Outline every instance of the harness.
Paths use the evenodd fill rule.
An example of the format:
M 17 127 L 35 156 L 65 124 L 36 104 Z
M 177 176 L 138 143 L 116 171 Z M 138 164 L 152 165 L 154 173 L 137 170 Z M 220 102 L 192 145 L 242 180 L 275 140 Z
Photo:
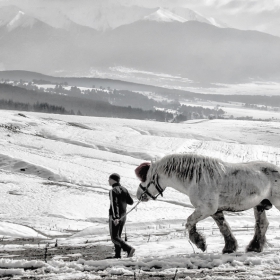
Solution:
M 142 197 L 145 193 L 146 194 L 154 200 L 156 200 L 159 195 L 163 196 L 163 192 L 164 190 L 160 185 L 158 179 L 158 174 L 154 174 L 151 181 L 148 183 L 147 187 L 143 187 L 140 182 L 139 187 L 144 191 L 141 196 L 140 199 L 140 201 Z M 150 193 L 148 189 L 148 188 L 153 184 L 158 192 L 157 196 L 156 194 L 155 196 Z
M 137 207 L 142 201 L 142 197 L 145 193 L 146 194 L 152 198 L 154 200 L 156 200 L 159 195 L 163 196 L 163 192 L 164 190 L 160 185 L 158 181 L 158 176 L 159 175 L 155 174 L 152 179 L 148 184 L 147 187 L 143 187 L 140 182 L 140 184 L 139 187 L 144 191 L 141 196 L 140 198 L 134 207 L 118 220 L 122 220 L 125 217 Z M 159 193 L 155 196 L 151 194 L 148 190 L 148 189 L 152 183 L 153 184 Z

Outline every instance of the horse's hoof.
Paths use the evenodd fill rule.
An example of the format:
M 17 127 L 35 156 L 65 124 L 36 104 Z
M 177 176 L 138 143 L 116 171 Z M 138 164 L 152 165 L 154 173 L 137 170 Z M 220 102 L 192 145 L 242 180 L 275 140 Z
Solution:
M 199 250 L 200 248 L 204 253 L 206 251 L 207 247 L 206 243 L 204 242 L 199 244 L 198 245 Z
M 252 240 L 249 244 L 246 249 L 246 252 L 258 252 L 258 253 L 262 252 L 264 247 L 265 242 L 263 239 L 263 242 L 257 242 L 256 240 Z
M 223 249 L 222 252 L 224 254 L 230 254 L 235 252 L 235 250 L 225 249 Z
M 224 254 L 228 253 L 227 254 L 233 253 L 237 251 L 237 247 L 238 247 L 236 240 L 232 240 L 234 241 L 230 243 L 225 245 L 222 251 L 223 255 Z
M 247 247 L 246 250 L 246 252 L 255 252 L 260 253 L 264 250 L 261 248 L 257 248 Z

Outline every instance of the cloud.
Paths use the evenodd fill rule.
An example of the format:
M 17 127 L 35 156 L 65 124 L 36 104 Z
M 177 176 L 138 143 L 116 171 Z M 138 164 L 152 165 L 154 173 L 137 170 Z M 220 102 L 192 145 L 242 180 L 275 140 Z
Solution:
M 266 11 L 274 11 L 274 10 L 279 8 L 280 6 L 280 2 L 277 0 L 278 1 L 273 0 L 269 1 L 259 0 L 258 1 L 252 0 L 245 0 L 247 1 L 239 0 L 229 0 L 231 1 L 227 1 L 222 5 L 220 7 L 229 12 L 236 11 L 240 12 L 253 13 L 260 13 Z

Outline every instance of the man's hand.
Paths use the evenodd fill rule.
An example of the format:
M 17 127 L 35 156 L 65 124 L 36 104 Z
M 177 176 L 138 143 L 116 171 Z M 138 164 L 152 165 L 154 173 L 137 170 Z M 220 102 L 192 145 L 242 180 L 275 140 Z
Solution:
M 118 225 L 119 223 L 119 219 L 115 219 L 114 222 L 115 225 Z

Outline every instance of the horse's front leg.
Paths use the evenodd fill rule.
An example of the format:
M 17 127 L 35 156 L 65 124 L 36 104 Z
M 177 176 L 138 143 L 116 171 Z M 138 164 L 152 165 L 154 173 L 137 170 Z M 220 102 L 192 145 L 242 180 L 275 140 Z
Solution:
M 237 249 L 237 241 L 233 235 L 229 225 L 225 219 L 224 215 L 222 211 L 219 211 L 212 215 L 212 217 L 216 223 L 219 228 L 220 231 L 224 238 L 225 242 L 225 247 L 224 247 L 222 252 L 225 253 L 231 253 L 236 251 Z
M 197 232 L 196 225 L 198 222 L 208 217 L 214 212 L 209 209 L 203 208 L 196 208 L 194 212 L 188 217 L 186 227 L 188 231 L 190 240 L 200 249 L 203 251 L 207 250 L 206 249 L 206 242 L 205 237 L 200 234 L 201 233 Z

